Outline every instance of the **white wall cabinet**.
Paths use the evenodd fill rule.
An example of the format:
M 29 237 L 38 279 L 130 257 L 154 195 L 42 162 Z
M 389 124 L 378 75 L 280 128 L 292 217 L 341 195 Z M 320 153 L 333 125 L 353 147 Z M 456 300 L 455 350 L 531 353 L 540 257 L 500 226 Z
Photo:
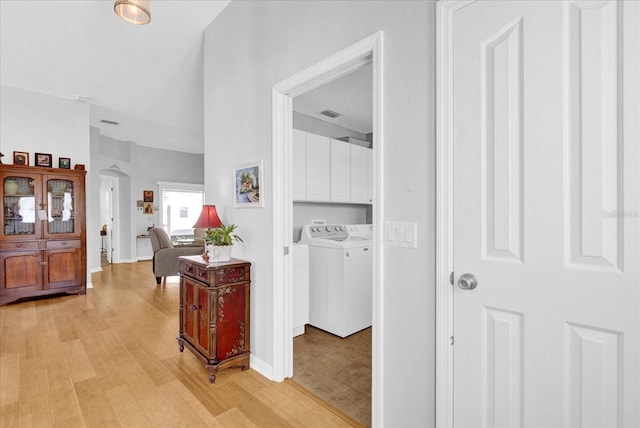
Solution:
M 297 201 L 371 204 L 373 200 L 373 161 L 372 150 L 368 148 L 294 129 L 293 134 L 293 200 Z
M 293 191 L 293 200 L 306 200 L 306 164 L 307 160 L 306 155 L 306 132 L 295 129 L 293 129 L 293 146 L 292 150 L 293 154 Z
M 351 156 L 350 148 L 351 144 L 339 140 L 331 139 L 330 142 L 330 202 L 351 202 L 351 173 L 350 160 Z
M 330 201 L 330 179 L 331 169 L 330 164 L 331 160 L 330 149 L 330 138 L 308 133 L 307 132 L 306 137 L 306 201 Z
M 361 146 L 350 144 L 350 199 L 352 203 L 361 203 L 370 204 L 373 200 L 373 161 L 372 150 Z

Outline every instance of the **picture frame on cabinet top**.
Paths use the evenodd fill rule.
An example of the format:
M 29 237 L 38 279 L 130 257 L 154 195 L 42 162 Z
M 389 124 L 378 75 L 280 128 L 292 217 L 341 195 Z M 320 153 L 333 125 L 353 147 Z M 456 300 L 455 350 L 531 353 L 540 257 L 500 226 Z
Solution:
M 66 169 L 70 169 L 70 167 L 71 163 L 70 158 L 59 157 L 59 168 Z
M 20 165 L 29 166 L 29 153 L 27 152 L 15 151 L 13 153 L 13 164 L 16 165 Z
M 35 166 L 46 167 L 52 167 L 52 156 L 51 154 L 41 153 L 35 153 Z

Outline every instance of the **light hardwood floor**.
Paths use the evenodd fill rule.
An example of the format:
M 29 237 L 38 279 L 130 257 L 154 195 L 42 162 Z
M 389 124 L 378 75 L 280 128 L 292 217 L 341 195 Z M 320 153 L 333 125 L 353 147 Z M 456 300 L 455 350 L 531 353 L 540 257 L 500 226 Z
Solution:
M 156 286 L 149 261 L 139 263 L 108 265 L 104 271 L 93 275 L 94 288 L 88 290 L 86 295 L 55 297 L 0 307 L 0 426 L 63 427 L 206 427 L 339 427 L 360 426 L 357 422 L 292 382 L 271 382 L 253 370 L 226 369 L 218 372 L 215 385 L 208 382 L 208 370 L 189 352 L 179 353 L 177 347 L 179 287 L 178 277 L 169 278 L 165 285 Z

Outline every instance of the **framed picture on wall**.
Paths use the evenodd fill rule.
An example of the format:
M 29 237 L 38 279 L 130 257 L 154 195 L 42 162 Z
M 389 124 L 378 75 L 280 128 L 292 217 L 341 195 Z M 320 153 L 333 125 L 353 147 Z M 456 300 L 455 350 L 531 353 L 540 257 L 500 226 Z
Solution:
M 154 213 L 154 204 L 151 202 L 143 202 L 143 213 L 146 215 L 153 215 Z
M 154 192 L 150 190 L 144 190 L 143 193 L 143 201 L 146 202 L 153 202 Z
M 35 153 L 35 166 L 48 167 L 52 167 L 52 156 L 51 154 L 39 153 Z
M 240 208 L 259 207 L 263 207 L 264 195 L 263 168 L 263 161 L 256 162 L 240 165 L 233 169 L 233 177 L 235 189 L 234 196 L 234 207 Z

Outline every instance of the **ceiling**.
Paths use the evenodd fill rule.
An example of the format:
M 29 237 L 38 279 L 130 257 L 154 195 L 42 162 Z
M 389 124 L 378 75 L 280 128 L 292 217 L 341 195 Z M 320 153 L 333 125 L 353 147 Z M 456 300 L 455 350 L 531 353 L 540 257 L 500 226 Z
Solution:
M 90 125 L 100 129 L 101 134 L 124 141 L 133 141 L 139 145 L 195 153 L 203 153 L 203 82 L 202 33 L 207 26 L 228 4 L 230 0 L 151 0 L 151 24 L 138 26 L 125 22 L 114 14 L 112 0 L 0 0 L 0 84 L 69 99 L 90 103 Z M 364 133 L 371 132 L 371 67 L 366 67 L 298 98 L 295 103 L 297 111 Z M 343 114 L 339 119 L 329 119 L 318 114 L 326 108 Z M 103 123 L 102 119 L 118 123 L 118 125 Z
M 373 113 L 373 98 L 372 93 L 373 83 L 372 66 L 369 64 L 355 71 L 316 89 L 303 94 L 294 99 L 294 110 L 312 117 L 365 134 L 372 133 Z M 320 113 L 327 109 L 342 115 L 332 119 Z

